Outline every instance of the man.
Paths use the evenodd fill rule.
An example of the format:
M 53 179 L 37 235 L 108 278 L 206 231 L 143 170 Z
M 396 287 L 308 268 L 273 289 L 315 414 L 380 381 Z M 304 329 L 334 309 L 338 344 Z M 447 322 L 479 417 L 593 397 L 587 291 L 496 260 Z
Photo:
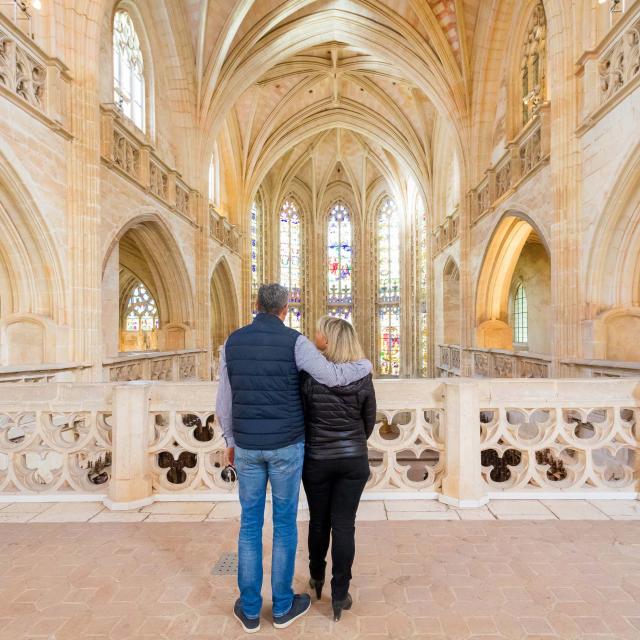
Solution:
M 249 634 L 259 631 L 262 600 L 262 537 L 267 481 L 271 484 L 273 508 L 273 540 L 271 580 L 273 601 L 273 623 L 276 628 L 286 628 L 310 608 L 309 594 L 294 594 L 292 589 L 297 541 L 297 511 L 304 454 L 304 419 L 300 395 L 299 372 L 304 371 L 326 386 L 344 386 L 369 374 L 373 368 L 368 360 L 338 365 L 328 362 L 307 338 L 283 324 L 288 312 L 288 290 L 277 283 L 260 286 L 257 303 L 259 312 L 252 323 L 232 333 L 220 355 L 220 376 L 216 408 L 227 446 L 227 458 L 236 465 L 242 514 L 238 546 L 238 581 L 240 596 L 234 607 L 234 615 Z

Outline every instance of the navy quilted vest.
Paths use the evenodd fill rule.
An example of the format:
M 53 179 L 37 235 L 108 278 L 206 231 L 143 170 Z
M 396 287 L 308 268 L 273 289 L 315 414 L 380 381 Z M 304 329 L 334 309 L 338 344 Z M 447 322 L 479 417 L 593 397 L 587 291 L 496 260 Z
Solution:
M 274 450 L 304 441 L 305 427 L 301 398 L 299 374 L 295 361 L 295 342 L 301 334 L 285 325 L 279 318 L 271 314 L 259 313 L 252 323 L 232 333 L 226 342 L 225 355 L 232 394 L 232 411 L 234 440 L 239 447 L 247 449 Z

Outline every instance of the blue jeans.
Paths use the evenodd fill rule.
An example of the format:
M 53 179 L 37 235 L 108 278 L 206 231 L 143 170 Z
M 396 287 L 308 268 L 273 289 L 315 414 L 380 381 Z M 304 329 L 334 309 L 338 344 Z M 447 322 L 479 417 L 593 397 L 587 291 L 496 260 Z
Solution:
M 292 582 L 294 573 L 297 542 L 297 513 L 304 454 L 304 443 L 300 443 L 274 450 L 248 450 L 235 446 L 235 465 L 238 473 L 239 495 L 242 512 L 238 546 L 238 580 L 242 610 L 248 618 L 254 619 L 259 617 L 262 605 L 261 591 L 263 578 L 262 553 L 262 538 L 267 482 L 271 483 L 273 510 L 273 539 L 271 580 L 274 617 L 289 613 L 293 600 Z

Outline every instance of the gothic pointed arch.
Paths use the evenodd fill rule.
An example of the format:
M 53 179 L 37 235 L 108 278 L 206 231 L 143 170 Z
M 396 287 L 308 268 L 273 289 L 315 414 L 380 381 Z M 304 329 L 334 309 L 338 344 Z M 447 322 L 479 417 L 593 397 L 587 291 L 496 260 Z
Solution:
M 448 256 L 447 260 L 443 269 L 442 290 L 443 332 L 444 344 L 455 345 L 460 344 L 461 335 L 460 330 L 461 326 L 460 321 L 461 316 L 460 289 L 460 274 L 458 265 L 456 261 L 452 256 Z
M 210 286 L 211 300 L 211 341 L 214 357 L 217 351 L 224 343 L 229 334 L 239 326 L 239 313 L 237 295 L 232 273 L 227 259 L 223 255 L 217 263 L 212 273 Z
M 538 353 L 550 352 L 550 286 L 550 256 L 544 237 L 532 221 L 522 214 L 510 211 L 497 224 L 486 249 L 476 287 L 476 345 L 485 348 L 512 349 L 524 346 L 516 344 L 513 324 L 515 315 L 514 308 L 520 284 L 530 280 L 534 284 L 529 288 L 536 290 L 534 312 L 531 303 L 529 320 L 537 323 L 536 339 L 525 346 Z M 533 302 L 534 297 L 530 290 L 529 303 Z
M 183 349 L 192 346 L 194 321 L 193 293 L 189 274 L 180 249 L 167 225 L 159 215 L 151 213 L 134 217 L 115 234 L 106 253 L 103 263 L 103 310 L 105 329 L 105 341 L 107 354 L 112 356 L 123 350 L 138 350 L 139 344 L 125 344 L 125 335 L 116 344 L 113 334 L 122 330 L 127 322 L 123 314 L 133 289 L 140 282 L 155 301 L 159 318 L 158 341 L 150 347 L 165 350 Z M 117 317 L 111 309 L 114 301 L 119 312 Z
M 63 350 L 63 327 L 66 323 L 66 305 L 63 273 L 54 237 L 38 209 L 29 191 L 19 177 L 17 168 L 0 150 L 0 364 L 19 364 L 64 361 L 68 356 Z
M 640 333 L 640 145 L 636 145 L 629 155 L 611 189 L 609 197 L 604 206 L 605 215 L 601 217 L 594 231 L 586 269 L 586 307 L 589 327 L 587 350 L 590 356 L 599 359 L 624 360 L 637 360 L 640 356 L 640 350 L 637 346 Z

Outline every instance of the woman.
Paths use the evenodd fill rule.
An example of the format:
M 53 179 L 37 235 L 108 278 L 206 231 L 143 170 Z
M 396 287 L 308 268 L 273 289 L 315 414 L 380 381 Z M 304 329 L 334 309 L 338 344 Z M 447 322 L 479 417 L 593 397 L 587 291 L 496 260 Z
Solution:
M 306 442 L 303 482 L 310 510 L 309 534 L 308 538 L 309 552 L 310 584 L 320 599 L 325 579 L 326 557 L 331 535 L 332 541 L 332 578 L 331 585 L 334 620 L 338 621 L 343 610 L 350 610 L 352 603 L 349 588 L 355 551 L 355 518 L 359 502 L 369 475 L 367 440 L 374 429 L 376 417 L 376 400 L 371 374 L 345 387 L 327 388 L 305 373 L 302 382 L 302 395 L 305 412 Z M 365 358 L 353 326 L 342 319 L 325 316 L 319 320 L 316 337 L 316 345 L 330 362 L 343 363 Z

